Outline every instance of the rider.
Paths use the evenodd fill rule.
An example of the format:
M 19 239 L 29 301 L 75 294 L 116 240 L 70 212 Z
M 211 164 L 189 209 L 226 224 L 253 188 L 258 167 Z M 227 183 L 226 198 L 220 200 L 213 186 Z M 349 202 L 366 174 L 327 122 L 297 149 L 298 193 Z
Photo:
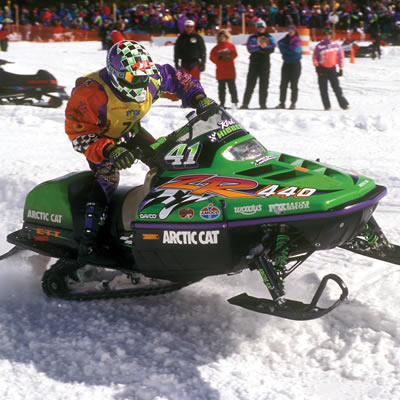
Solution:
M 94 175 L 94 179 L 88 191 L 83 235 L 79 250 L 78 261 L 88 263 L 96 259 L 96 255 L 102 255 L 107 259 L 107 253 L 98 244 L 99 229 L 106 219 L 108 204 L 112 194 L 118 186 L 120 174 L 119 170 L 128 168 L 135 162 L 134 149 L 140 149 L 144 162 L 150 162 L 151 157 L 150 146 L 155 140 L 140 124 L 140 120 L 145 116 L 154 102 L 161 97 L 176 97 L 181 100 L 185 106 L 196 108 L 198 112 L 214 102 L 206 96 L 201 84 L 189 75 L 167 64 L 163 65 L 155 64 L 147 50 L 140 44 L 134 41 L 124 40 L 113 45 L 107 53 L 106 67 L 98 71 L 77 79 L 76 84 L 66 108 L 65 130 L 75 150 L 84 154 Z

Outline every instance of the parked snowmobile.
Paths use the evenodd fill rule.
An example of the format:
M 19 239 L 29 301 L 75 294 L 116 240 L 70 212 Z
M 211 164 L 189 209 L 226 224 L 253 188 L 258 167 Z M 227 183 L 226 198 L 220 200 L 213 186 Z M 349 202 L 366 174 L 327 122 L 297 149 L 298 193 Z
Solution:
M 152 145 L 157 168 L 150 170 L 143 185 L 119 187 L 113 196 L 106 225 L 102 234 L 103 243 L 115 256 L 115 265 L 105 265 L 101 258 L 95 266 L 79 265 L 77 257 L 86 201 L 85 188 L 93 177 L 90 171 L 73 173 L 38 185 L 26 197 L 23 228 L 8 235 L 8 241 L 16 246 L 2 258 L 24 248 L 59 260 L 43 274 L 42 287 L 47 296 L 78 300 L 160 294 L 179 289 L 209 276 L 239 272 L 245 269 L 258 270 L 273 299 L 261 299 L 242 294 L 229 299 L 230 303 L 258 312 L 296 320 L 315 319 L 331 311 L 346 299 L 349 291 L 341 278 L 332 273 L 324 277 L 311 302 L 307 304 L 285 298 L 284 280 L 316 251 L 340 247 L 364 255 L 400 265 L 400 247 L 389 243 L 372 216 L 379 201 L 386 193 L 386 188 L 378 185 L 370 178 L 349 173 L 323 164 L 267 149 L 224 109 L 215 105 L 199 115 L 191 112 L 185 125 Z M 327 283 L 339 285 L 341 296 L 327 308 L 319 307 L 318 303 Z
M 67 100 L 70 98 L 65 91 L 64 87 L 58 85 L 56 78 L 46 70 L 38 70 L 35 75 L 21 75 L 8 72 L 0 67 L 0 105 L 30 105 L 34 106 L 56 108 L 62 105 L 63 100 Z

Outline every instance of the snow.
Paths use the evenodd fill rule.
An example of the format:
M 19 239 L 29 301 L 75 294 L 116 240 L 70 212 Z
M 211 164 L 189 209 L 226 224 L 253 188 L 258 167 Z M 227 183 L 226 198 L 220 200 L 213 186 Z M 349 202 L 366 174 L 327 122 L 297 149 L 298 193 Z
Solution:
M 249 271 L 233 276 L 212 277 L 172 294 L 147 298 L 84 302 L 70 302 L 47 298 L 41 291 L 40 278 L 46 267 L 55 261 L 29 252 L 23 252 L 0 262 L 0 398 L 8 400 L 177 400 L 331 400 L 396 400 L 400 398 L 400 326 L 398 306 L 400 302 L 400 272 L 398 266 L 370 259 L 337 248 L 315 254 L 287 280 L 288 297 L 308 301 L 323 275 L 334 272 L 343 278 L 350 290 L 349 301 L 321 319 L 307 322 L 296 322 L 258 314 L 231 305 L 225 300 L 245 291 L 254 296 L 268 297 L 259 275 Z M 346 63 L 341 84 L 351 107 L 348 111 L 341 111 L 331 91 L 332 112 L 323 111 L 311 57 L 303 56 L 298 110 L 236 111 L 235 116 L 270 149 L 321 161 L 361 173 L 386 186 L 389 190 L 374 214 L 390 241 L 399 243 L 400 189 L 398 139 L 400 120 L 400 48 L 384 48 L 382 60 L 357 59 L 355 64 Z M 22 227 L 22 212 L 26 194 L 39 182 L 88 168 L 84 157 L 74 151 L 64 132 L 64 105 L 59 109 L 7 106 L 0 107 L 0 133 L 2 148 L 0 187 L 0 254 L 11 249 L 5 235 Z M 15 63 L 3 67 L 15 73 L 33 74 L 40 68 L 50 71 L 70 93 L 76 77 L 104 67 L 105 56 L 98 43 L 39 43 L 13 42 L 1 57 Z M 158 138 L 184 124 L 187 111 L 166 100 L 158 101 L 143 121 L 144 126 Z M 268 107 L 278 105 L 281 58 L 275 51 L 272 61 Z M 237 85 L 241 100 L 244 92 L 248 63 L 246 48 L 238 44 Z M 218 99 L 214 65 L 209 62 L 201 80 L 209 96 Z M 147 44 L 157 63 L 172 63 L 173 47 Z M 123 173 L 122 184 L 137 184 L 144 178 L 146 167 L 140 164 Z M 250 106 L 258 108 L 258 92 L 254 92 Z M 329 295 L 333 300 L 337 294 L 335 288 L 329 288 Z M 209 52 L 214 43 L 206 43 Z

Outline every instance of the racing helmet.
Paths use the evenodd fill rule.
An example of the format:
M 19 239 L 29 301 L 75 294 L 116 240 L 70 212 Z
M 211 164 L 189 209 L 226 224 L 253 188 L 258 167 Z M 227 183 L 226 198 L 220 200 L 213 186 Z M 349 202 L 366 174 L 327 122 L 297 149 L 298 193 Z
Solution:
M 123 97 L 139 103 L 145 102 L 147 95 L 147 90 L 151 76 L 160 82 L 161 80 L 159 72 L 150 55 L 144 47 L 135 41 L 127 40 L 123 40 L 113 45 L 108 51 L 107 56 L 106 68 L 108 73 L 109 78 L 112 84 L 120 93 Z

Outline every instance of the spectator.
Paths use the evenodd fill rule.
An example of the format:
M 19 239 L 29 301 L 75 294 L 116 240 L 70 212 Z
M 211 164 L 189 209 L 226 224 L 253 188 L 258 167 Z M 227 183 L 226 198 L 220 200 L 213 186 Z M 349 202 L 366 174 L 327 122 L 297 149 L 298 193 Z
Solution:
M 330 110 L 331 106 L 328 94 L 328 80 L 337 98 L 339 104 L 342 109 L 349 109 L 349 103 L 343 95 L 339 82 L 338 77 L 343 75 L 344 59 L 344 54 L 340 45 L 332 41 L 332 32 L 330 28 L 326 28 L 324 31 L 324 39 L 318 43 L 313 52 L 313 61 L 318 77 L 319 88 L 323 104 L 325 110 Z M 339 65 L 339 74 L 336 70 L 336 65 Z
M 279 49 L 282 55 L 283 63 L 281 70 L 280 97 L 280 102 L 276 109 L 284 109 L 285 107 L 286 96 L 288 85 L 290 82 L 291 92 L 291 102 L 290 109 L 295 109 L 298 96 L 298 83 L 301 72 L 301 61 L 302 53 L 301 40 L 296 29 L 295 25 L 290 25 L 288 28 L 288 34 L 278 42 Z
M 98 32 L 98 36 L 100 39 L 102 43 L 102 50 L 108 50 L 112 45 L 111 39 L 110 36 L 112 31 L 112 27 L 111 20 L 107 19 L 105 19 L 102 24 L 99 28 Z
M 8 35 L 7 22 L 4 22 L 4 19 L 1 24 L 0 22 L 0 50 L 6 52 L 8 49 Z
M 185 31 L 178 38 L 174 47 L 174 57 L 175 67 L 180 69 L 190 74 L 198 80 L 200 80 L 200 73 L 205 70 L 206 54 L 206 47 L 203 38 L 195 32 L 195 23 L 191 20 L 187 20 L 185 23 Z
M 258 79 L 259 81 L 259 104 L 261 109 L 266 109 L 266 103 L 268 92 L 270 69 L 270 54 L 274 51 L 276 46 L 274 38 L 266 32 L 266 23 L 262 20 L 257 21 L 257 32 L 249 37 L 247 41 L 247 48 L 250 54 L 250 60 L 245 93 L 241 109 L 247 109 L 252 95 Z
M 125 29 L 125 22 L 122 20 L 120 20 L 115 23 L 114 28 L 111 32 L 110 35 L 110 46 L 125 39 L 123 32 Z
M 226 87 L 227 85 L 231 96 L 231 101 L 235 108 L 237 108 L 238 98 L 235 80 L 236 78 L 236 74 L 234 60 L 238 55 L 235 45 L 231 41 L 231 36 L 227 30 L 221 29 L 217 35 L 217 45 L 211 50 L 210 57 L 211 61 L 216 64 L 216 78 L 218 82 L 218 86 L 219 100 L 222 107 L 225 107 Z

